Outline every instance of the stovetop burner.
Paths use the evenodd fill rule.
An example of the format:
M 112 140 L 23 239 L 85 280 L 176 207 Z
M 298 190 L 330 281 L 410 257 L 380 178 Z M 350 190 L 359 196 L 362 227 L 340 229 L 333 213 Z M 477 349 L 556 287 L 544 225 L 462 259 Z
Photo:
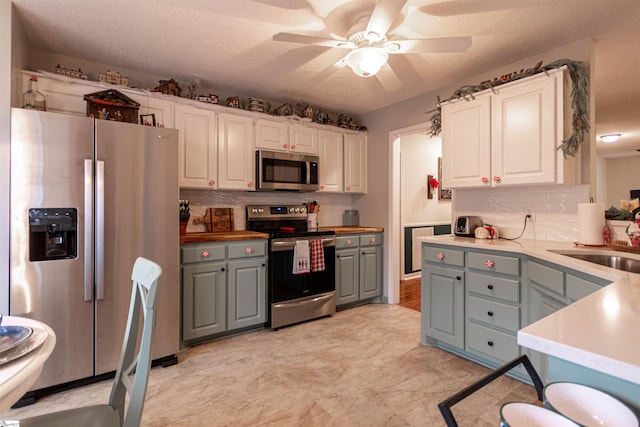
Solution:
M 306 237 L 334 235 L 334 231 L 307 231 L 307 206 L 303 204 L 301 205 L 249 205 L 246 207 L 247 215 L 247 221 L 246 226 L 247 230 L 268 233 L 272 239 L 277 238 L 285 238 Z

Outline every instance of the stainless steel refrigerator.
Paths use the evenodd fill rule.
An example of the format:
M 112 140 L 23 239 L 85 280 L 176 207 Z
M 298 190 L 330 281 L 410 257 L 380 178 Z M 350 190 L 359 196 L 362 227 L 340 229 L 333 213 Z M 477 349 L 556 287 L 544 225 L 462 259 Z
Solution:
M 135 258 L 144 256 L 160 264 L 163 270 L 159 285 L 158 306 L 153 345 L 153 359 L 175 360 L 179 345 L 179 285 L 178 146 L 176 130 L 14 108 L 11 112 L 11 131 L 10 314 L 37 319 L 52 327 L 57 337 L 56 346 L 33 390 L 96 376 L 116 369 L 122 344 L 132 286 L 131 273 Z

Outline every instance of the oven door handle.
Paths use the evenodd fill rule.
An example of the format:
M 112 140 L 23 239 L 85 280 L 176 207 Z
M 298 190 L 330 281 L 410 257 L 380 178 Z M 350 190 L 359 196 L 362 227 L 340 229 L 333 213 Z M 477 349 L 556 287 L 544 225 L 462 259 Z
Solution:
M 271 250 L 275 252 L 293 250 L 296 240 L 313 240 L 311 239 L 298 239 L 292 238 L 291 240 L 281 241 L 275 241 L 275 240 L 271 242 Z M 334 236 L 330 238 L 321 238 L 323 247 L 335 247 L 336 241 Z

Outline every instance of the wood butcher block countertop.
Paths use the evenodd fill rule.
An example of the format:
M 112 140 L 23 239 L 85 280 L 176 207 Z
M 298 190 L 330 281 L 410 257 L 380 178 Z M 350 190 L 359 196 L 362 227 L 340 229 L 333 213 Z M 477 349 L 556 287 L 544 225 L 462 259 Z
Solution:
M 232 231 L 206 232 L 188 233 L 180 236 L 180 244 L 213 242 L 234 241 L 245 240 L 264 239 L 268 239 L 269 235 L 266 233 L 257 232 L 245 230 L 236 230 Z
M 327 226 L 325 227 L 319 227 L 320 230 L 329 230 L 333 231 L 337 234 L 347 234 L 360 233 L 383 232 L 385 228 L 379 227 L 352 226 Z

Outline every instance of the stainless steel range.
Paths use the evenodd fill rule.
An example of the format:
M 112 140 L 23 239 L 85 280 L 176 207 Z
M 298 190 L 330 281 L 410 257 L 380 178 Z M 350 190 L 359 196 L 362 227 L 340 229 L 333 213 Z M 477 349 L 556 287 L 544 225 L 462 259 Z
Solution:
M 334 314 L 336 310 L 335 283 L 335 231 L 307 231 L 307 209 L 305 205 L 251 205 L 247 209 L 247 217 L 246 229 L 253 231 L 269 233 L 268 272 L 268 308 L 269 326 L 274 329 L 300 322 Z M 310 269 L 308 273 L 294 274 L 294 261 L 300 261 L 294 250 L 299 244 L 310 246 L 312 255 L 323 260 L 323 266 Z

